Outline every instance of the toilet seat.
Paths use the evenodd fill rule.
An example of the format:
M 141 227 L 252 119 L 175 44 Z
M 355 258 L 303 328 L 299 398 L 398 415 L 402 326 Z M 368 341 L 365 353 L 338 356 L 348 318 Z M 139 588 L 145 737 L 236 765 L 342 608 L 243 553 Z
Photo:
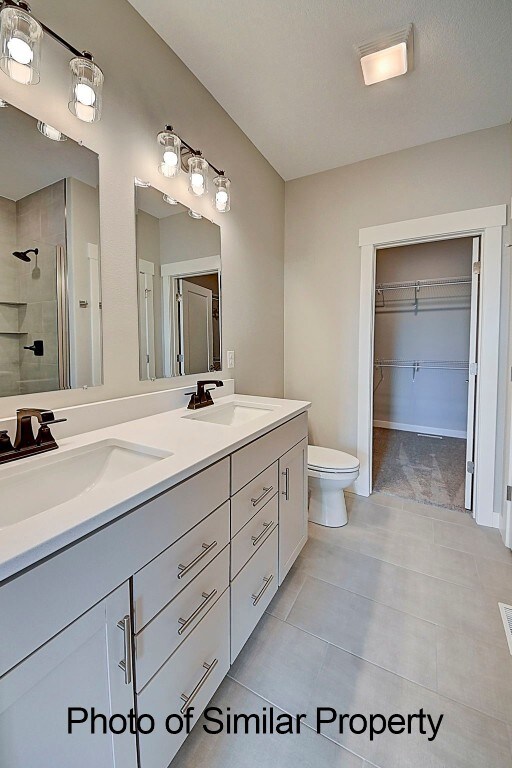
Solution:
M 336 474 L 351 473 L 359 469 L 360 463 L 357 458 L 347 453 L 334 449 L 316 446 L 308 446 L 308 469 L 316 472 L 330 474 Z

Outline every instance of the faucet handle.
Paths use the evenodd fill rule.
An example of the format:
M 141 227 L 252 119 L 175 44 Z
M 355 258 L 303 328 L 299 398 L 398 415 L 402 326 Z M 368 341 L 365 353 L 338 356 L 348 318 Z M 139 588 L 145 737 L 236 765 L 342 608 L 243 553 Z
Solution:
M 9 436 L 8 430 L 0 430 L 0 453 L 4 453 L 9 452 L 14 450 L 11 440 Z

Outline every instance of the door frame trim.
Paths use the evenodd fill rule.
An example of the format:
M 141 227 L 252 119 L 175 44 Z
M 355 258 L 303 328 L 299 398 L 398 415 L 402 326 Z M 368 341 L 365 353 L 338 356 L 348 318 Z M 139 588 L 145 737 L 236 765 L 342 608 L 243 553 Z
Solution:
M 478 469 L 475 479 L 474 504 L 473 515 L 477 523 L 497 528 L 502 499 L 495 497 L 495 473 L 497 456 L 502 446 L 497 446 L 499 336 L 501 303 L 502 229 L 506 224 L 507 205 L 500 205 L 431 216 L 359 229 L 359 242 L 361 254 L 358 389 L 358 421 L 357 454 L 360 461 L 360 474 L 353 487 L 358 495 L 369 496 L 371 492 L 373 401 L 373 385 L 376 249 L 445 239 L 476 236 L 481 236 L 481 267 L 479 350 L 479 379 L 476 398 L 476 428 L 475 463 Z

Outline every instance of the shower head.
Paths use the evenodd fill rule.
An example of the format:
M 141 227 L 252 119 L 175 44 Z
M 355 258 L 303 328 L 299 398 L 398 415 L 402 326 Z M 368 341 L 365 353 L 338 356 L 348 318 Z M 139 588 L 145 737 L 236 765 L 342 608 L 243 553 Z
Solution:
M 24 262 L 30 262 L 31 258 L 27 255 L 30 253 L 34 253 L 37 257 L 38 253 L 38 249 L 36 248 L 34 249 L 29 249 L 25 251 L 14 251 L 12 254 L 14 257 Z

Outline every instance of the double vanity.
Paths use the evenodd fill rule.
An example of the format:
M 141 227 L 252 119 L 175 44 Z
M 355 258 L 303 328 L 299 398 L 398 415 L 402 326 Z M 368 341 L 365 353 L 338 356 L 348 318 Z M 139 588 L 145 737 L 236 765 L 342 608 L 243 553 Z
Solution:
M 0 611 L 2 631 L 0 650 L 0 764 L 15 768 L 41 766 L 84 768 L 167 768 L 186 736 L 186 729 L 170 734 L 193 706 L 194 723 L 228 671 L 281 584 L 307 539 L 307 402 L 229 395 L 198 411 L 179 408 L 60 440 L 60 450 L 0 467 Z M 154 722 L 152 733 L 104 733 L 97 717 L 93 736 L 93 709 L 97 715 L 150 715 Z M 141 730 L 148 729 L 150 717 L 141 720 Z

